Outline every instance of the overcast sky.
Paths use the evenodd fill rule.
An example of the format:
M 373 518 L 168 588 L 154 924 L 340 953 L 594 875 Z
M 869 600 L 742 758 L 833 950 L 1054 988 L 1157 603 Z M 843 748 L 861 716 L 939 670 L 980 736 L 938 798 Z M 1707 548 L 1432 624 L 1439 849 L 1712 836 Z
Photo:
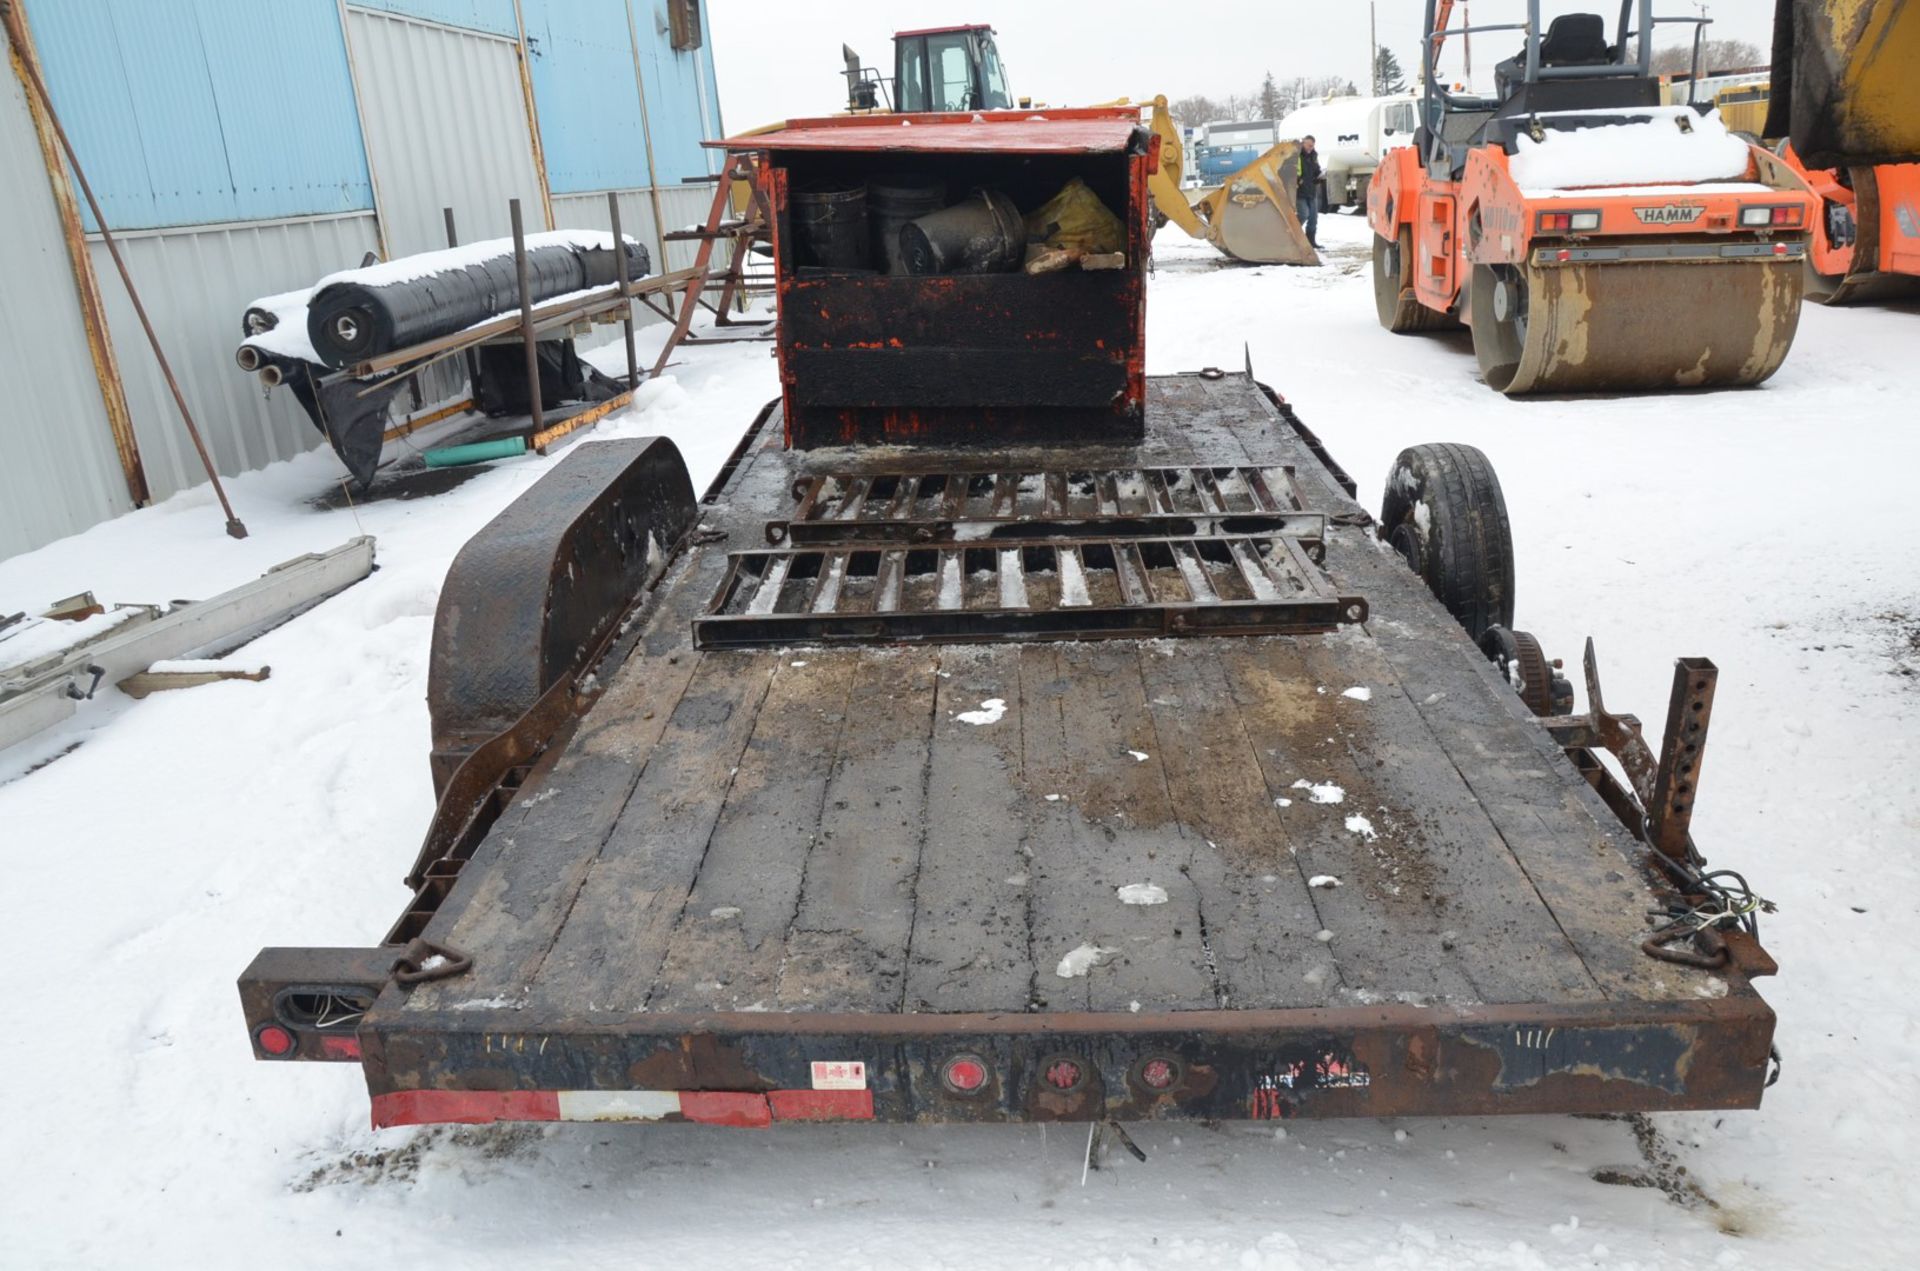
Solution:
M 1340 74 L 1364 85 L 1367 72 L 1369 5 L 1363 0 L 1080 0 L 783 0 L 709 0 L 709 16 L 725 124 L 735 131 L 787 118 L 835 112 L 845 104 L 840 45 L 847 42 L 871 65 L 891 77 L 893 30 L 970 22 L 993 23 L 1013 92 L 1055 105 L 1091 104 L 1120 97 L 1252 94 L 1269 69 L 1278 78 Z M 1711 36 L 1746 39 L 1765 51 L 1770 45 L 1772 0 L 1707 0 Z M 1377 0 L 1379 39 L 1413 69 L 1424 0 Z M 1465 0 L 1475 22 L 1483 25 L 1512 20 L 1524 14 L 1524 0 Z M 1476 72 L 1511 52 L 1512 36 L 1476 40 Z M 1546 0 L 1546 14 L 1575 10 L 1616 13 L 1614 0 Z M 1702 7 L 1689 0 L 1654 0 L 1658 16 L 1690 14 Z

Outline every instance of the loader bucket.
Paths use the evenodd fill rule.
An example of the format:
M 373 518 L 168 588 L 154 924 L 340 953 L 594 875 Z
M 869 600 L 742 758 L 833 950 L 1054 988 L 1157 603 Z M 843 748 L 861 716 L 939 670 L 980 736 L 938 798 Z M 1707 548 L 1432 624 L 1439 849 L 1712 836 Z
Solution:
M 1252 264 L 1320 264 L 1316 250 L 1308 243 L 1295 209 L 1299 167 L 1299 145 L 1288 140 L 1275 145 L 1259 158 L 1228 177 L 1220 187 L 1193 205 L 1206 224 L 1206 238 L 1231 258 Z
M 1920 6 L 1905 0 L 1851 0 L 1846 4 L 1783 0 L 1777 13 L 1768 136 L 1789 135 L 1796 150 L 1813 169 L 1920 161 L 1920 78 L 1912 73 L 1920 58 Z

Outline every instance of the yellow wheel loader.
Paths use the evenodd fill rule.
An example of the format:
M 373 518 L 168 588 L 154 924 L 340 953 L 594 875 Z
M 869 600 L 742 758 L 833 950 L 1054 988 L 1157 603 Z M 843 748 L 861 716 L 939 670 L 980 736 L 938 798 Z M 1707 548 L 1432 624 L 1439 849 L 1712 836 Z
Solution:
M 1137 103 L 1143 122 L 1160 140 L 1159 165 L 1149 180 L 1154 205 L 1161 216 L 1237 261 L 1260 264 L 1318 264 L 1318 254 L 1308 242 L 1295 210 L 1300 154 L 1296 142 L 1282 141 L 1225 180 L 1221 186 L 1190 204 L 1180 185 L 1185 165 L 1185 151 L 1163 95 Z M 896 32 L 894 74 L 890 78 L 862 65 L 859 56 L 843 45 L 849 110 L 856 113 L 905 113 L 1043 109 L 1029 98 L 1011 96 L 990 25 L 963 25 Z M 1125 98 L 1101 105 L 1136 105 Z

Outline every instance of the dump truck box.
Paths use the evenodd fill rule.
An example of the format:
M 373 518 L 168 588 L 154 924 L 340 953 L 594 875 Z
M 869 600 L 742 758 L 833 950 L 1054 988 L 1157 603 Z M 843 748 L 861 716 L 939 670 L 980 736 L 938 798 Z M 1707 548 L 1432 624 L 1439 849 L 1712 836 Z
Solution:
M 377 947 L 264 950 L 239 984 L 256 1056 L 358 1062 L 378 1125 L 511 1120 L 996 1121 L 1624 1111 L 1754 1107 L 1768 1078 L 1773 1016 L 1750 983 L 1772 965 L 1745 929 L 1648 942 L 1662 915 L 1695 905 L 1665 860 L 1696 860 L 1685 826 L 1711 705 L 1711 664 L 1682 665 L 1663 759 L 1655 761 L 1630 716 L 1535 716 L 1358 504 L 1354 485 L 1284 401 L 1239 371 L 1135 378 L 1137 350 L 1117 349 L 1111 408 L 1071 401 L 1024 412 L 992 388 L 973 427 L 964 379 L 940 387 L 937 413 L 910 417 L 887 399 L 823 412 L 792 369 L 893 352 L 914 375 L 939 377 L 934 349 L 820 347 L 822 327 L 781 316 L 785 399 L 763 411 L 714 485 L 696 500 L 670 441 L 583 444 L 466 547 L 449 577 L 436 627 L 432 694 L 440 807 L 410 878 L 412 905 Z M 1061 279 L 889 280 L 894 302 L 1025 312 L 1021 293 Z M 821 314 L 874 291 L 872 277 L 792 273 L 780 285 Z M 899 329 L 938 332 L 959 368 L 1002 331 L 922 308 Z M 1145 172 L 1121 144 L 1107 190 L 1144 244 Z M 1046 339 L 1090 359 L 1112 315 L 1050 327 Z M 958 148 L 989 123 L 962 118 L 901 129 Z M 1098 284 L 1131 307 L 1145 295 L 1125 279 Z M 1626 759 L 1627 785 L 1594 758 L 1604 746 Z M 759 172 L 777 226 L 782 182 Z

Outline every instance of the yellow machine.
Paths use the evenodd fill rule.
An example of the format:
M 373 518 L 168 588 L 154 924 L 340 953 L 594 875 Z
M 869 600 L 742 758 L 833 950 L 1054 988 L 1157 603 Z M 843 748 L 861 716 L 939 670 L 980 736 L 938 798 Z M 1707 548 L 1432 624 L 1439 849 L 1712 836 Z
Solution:
M 1920 162 L 1920 50 L 1920 5 L 1906 0 L 1779 0 L 1768 136 L 1788 137 L 1804 165 L 1811 169 Z
M 1157 212 L 1193 237 L 1207 241 L 1233 259 L 1256 263 L 1319 264 L 1318 252 L 1308 243 L 1295 209 L 1300 164 L 1298 143 L 1290 140 L 1277 143 L 1258 158 L 1231 175 L 1221 186 L 1190 203 L 1181 185 L 1185 169 L 1184 148 L 1163 95 L 1141 104 L 1143 121 L 1160 140 L 1159 166 L 1148 182 Z
M 1318 264 L 1318 254 L 1308 242 L 1295 210 L 1299 165 L 1298 145 L 1291 141 L 1279 143 L 1191 205 L 1181 187 L 1186 155 L 1163 95 L 1137 103 L 1144 124 L 1160 139 L 1159 165 L 1149 182 L 1157 213 L 1235 260 L 1263 264 Z M 857 112 L 932 112 L 1039 109 L 1030 99 L 1011 96 L 990 25 L 963 25 L 896 32 L 894 37 L 895 73 L 890 79 L 862 65 L 857 54 L 843 45 L 849 110 Z M 1103 105 L 1135 105 L 1131 98 Z
M 1679 105 L 1700 102 L 1710 103 L 1719 114 L 1727 130 L 1753 143 L 1763 142 L 1769 107 L 1769 71 L 1764 67 L 1750 72 L 1726 73 L 1705 77 L 1705 82 L 1697 87 L 1686 77 L 1662 77 L 1661 99 L 1663 105 Z

